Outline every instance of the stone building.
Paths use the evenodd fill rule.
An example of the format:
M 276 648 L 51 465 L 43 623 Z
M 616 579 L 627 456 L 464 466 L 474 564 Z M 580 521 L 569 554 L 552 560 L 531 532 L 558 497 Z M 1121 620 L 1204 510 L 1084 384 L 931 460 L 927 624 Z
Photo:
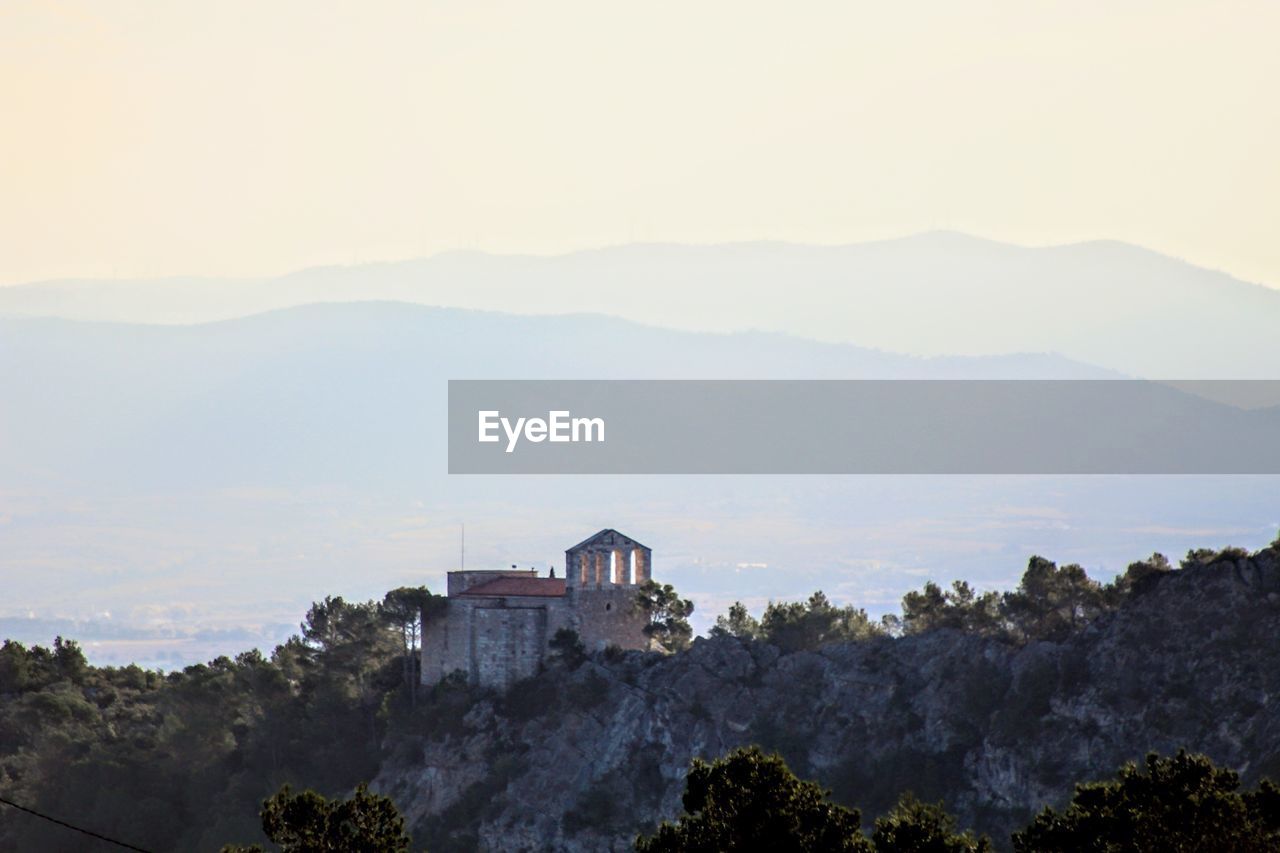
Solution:
M 536 673 L 556 632 L 563 627 L 574 630 L 589 651 L 612 645 L 625 649 L 645 649 L 645 615 L 633 607 L 638 586 L 650 578 L 651 549 L 612 529 L 605 529 L 566 550 L 564 577 L 541 576 L 534 570 L 469 570 L 448 572 L 446 611 L 426 624 L 422 644 L 422 683 L 433 684 L 455 671 L 462 671 L 472 683 L 501 688 Z

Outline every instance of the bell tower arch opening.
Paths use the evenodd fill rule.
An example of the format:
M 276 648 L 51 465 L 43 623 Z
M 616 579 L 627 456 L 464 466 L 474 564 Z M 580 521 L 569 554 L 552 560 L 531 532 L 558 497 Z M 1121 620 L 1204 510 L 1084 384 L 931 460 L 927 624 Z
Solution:
M 651 549 L 613 529 L 604 529 L 565 551 L 566 576 L 569 587 L 594 588 L 638 586 L 649 580 L 651 575 Z

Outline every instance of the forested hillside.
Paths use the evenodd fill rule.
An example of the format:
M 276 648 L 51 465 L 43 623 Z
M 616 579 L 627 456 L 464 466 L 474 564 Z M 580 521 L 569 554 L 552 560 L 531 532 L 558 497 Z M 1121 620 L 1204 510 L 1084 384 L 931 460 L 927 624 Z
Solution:
M 76 643 L 59 639 L 49 648 L 6 643 L 0 651 L 0 796 L 152 850 L 216 849 L 224 843 L 261 840 L 258 805 L 284 783 L 340 796 L 364 780 L 396 801 L 417 841 L 433 849 L 627 849 L 635 836 L 677 813 L 689 762 L 753 743 L 781 753 L 796 772 L 831 789 L 835 800 L 880 816 L 908 789 L 928 800 L 943 799 L 963 825 L 991 834 L 999 848 L 1045 804 L 1063 804 L 1076 781 L 1110 776 L 1123 761 L 1186 747 L 1240 772 L 1246 783 L 1280 775 L 1280 665 L 1271 648 L 1280 626 L 1280 542 L 1251 555 L 1237 549 L 1192 552 L 1176 568 L 1158 556 L 1137 562 L 1112 584 L 1099 585 L 1078 568 L 1033 557 L 1018 589 L 1001 594 L 931 584 L 905 598 L 901 615 L 879 622 L 817 594 L 805 602 L 779 602 L 758 615 L 737 606 L 720 619 L 712 635 L 675 654 L 607 651 L 589 656 L 564 643 L 542 674 L 500 696 L 452 680 L 416 695 L 410 691 L 417 611 L 433 612 L 422 590 L 397 590 L 384 601 L 354 604 L 331 598 L 312 607 L 297 637 L 266 655 L 253 651 L 172 673 L 88 666 Z M 85 838 L 8 808 L 0 812 L 0 849 L 84 850 Z

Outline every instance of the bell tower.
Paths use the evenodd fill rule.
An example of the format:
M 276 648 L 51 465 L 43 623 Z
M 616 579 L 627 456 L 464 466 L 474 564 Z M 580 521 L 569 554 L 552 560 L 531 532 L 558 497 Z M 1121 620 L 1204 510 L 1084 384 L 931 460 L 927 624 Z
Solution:
M 600 589 L 613 586 L 636 586 L 647 582 L 651 576 L 651 549 L 612 529 L 604 529 L 567 550 L 565 554 L 566 584 L 572 588 L 591 588 Z

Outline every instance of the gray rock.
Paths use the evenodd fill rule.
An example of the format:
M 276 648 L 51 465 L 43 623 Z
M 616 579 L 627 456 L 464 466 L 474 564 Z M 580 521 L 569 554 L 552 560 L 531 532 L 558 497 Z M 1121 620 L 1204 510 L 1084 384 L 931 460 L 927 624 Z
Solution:
M 963 824 L 990 833 L 999 847 L 1044 804 L 1065 802 L 1077 781 L 1108 777 L 1125 761 L 1186 746 L 1242 773 L 1247 784 L 1264 775 L 1280 776 L 1280 661 L 1273 649 L 1280 630 L 1280 594 L 1280 564 L 1270 550 L 1246 560 L 1176 570 L 1061 643 L 1035 642 L 1022 647 L 950 630 L 783 655 L 772 646 L 729 638 L 698 639 L 686 653 L 667 657 L 632 652 L 612 660 L 600 655 L 573 672 L 551 670 L 538 678 L 552 680 L 553 706 L 529 719 L 504 714 L 502 700 L 478 702 L 465 716 L 463 732 L 392 752 L 374 786 L 396 798 L 413 827 L 439 835 L 448 823 L 484 850 L 630 850 L 635 834 L 679 813 L 684 774 L 693 757 L 715 757 L 750 742 L 780 751 L 797 772 L 831 787 L 837 799 L 863 809 L 865 826 L 907 788 L 928 799 L 942 798 Z

